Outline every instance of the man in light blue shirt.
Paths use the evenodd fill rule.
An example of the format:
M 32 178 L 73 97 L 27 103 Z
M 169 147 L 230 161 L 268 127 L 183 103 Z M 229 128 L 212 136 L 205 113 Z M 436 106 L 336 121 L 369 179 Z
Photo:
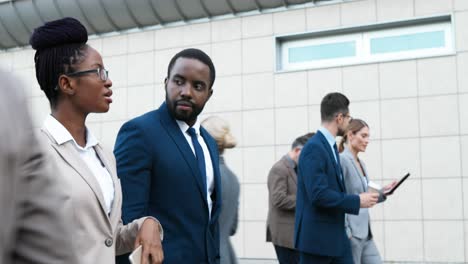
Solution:
M 321 104 L 321 115 L 322 125 L 318 130 L 315 136 L 310 139 L 304 147 L 299 158 L 299 162 L 295 225 L 295 246 L 300 253 L 300 263 L 317 264 L 326 263 L 353 264 L 350 243 L 345 231 L 345 213 L 352 214 L 358 214 L 360 208 L 369 208 L 376 204 L 379 194 L 371 193 L 363 193 L 359 195 L 350 195 L 346 194 L 335 137 L 343 134 L 351 118 L 349 114 L 349 100 L 341 93 L 330 93 L 323 98 Z

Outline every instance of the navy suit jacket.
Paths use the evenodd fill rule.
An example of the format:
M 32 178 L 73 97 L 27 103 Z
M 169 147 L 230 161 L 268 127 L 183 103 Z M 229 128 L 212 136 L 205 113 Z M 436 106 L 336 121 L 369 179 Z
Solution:
M 295 237 L 295 247 L 300 251 L 308 254 L 337 257 L 343 256 L 347 247 L 350 247 L 349 242 L 345 232 L 345 213 L 354 214 L 359 214 L 360 200 L 358 195 L 349 195 L 345 193 L 345 187 L 340 177 L 341 168 L 339 168 L 335 160 L 334 155 L 324 135 L 319 131 L 306 144 L 302 150 L 298 164 L 298 185 L 296 206 Z
M 129 121 L 122 126 L 117 137 L 114 153 L 117 161 L 117 171 L 121 181 L 123 196 L 122 216 L 124 223 L 147 215 L 156 217 L 161 223 L 164 229 L 163 247 L 165 264 L 196 263 L 219 263 L 219 233 L 218 220 L 221 207 L 221 194 L 219 164 L 219 156 L 216 143 L 204 128 L 200 128 L 200 133 L 207 145 L 212 159 L 215 187 L 212 197 L 214 201 L 210 220 L 206 195 L 206 184 L 202 183 L 197 161 L 190 146 L 173 117 L 169 114 L 166 103 L 163 103 L 158 110 L 152 111 Z

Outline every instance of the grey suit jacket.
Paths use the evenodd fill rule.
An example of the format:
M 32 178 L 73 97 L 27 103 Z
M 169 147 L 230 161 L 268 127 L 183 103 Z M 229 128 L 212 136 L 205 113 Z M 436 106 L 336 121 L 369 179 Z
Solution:
M 297 183 L 297 175 L 288 157 L 284 156 L 271 168 L 268 177 L 269 203 L 269 208 L 267 222 L 267 241 L 271 241 L 275 245 L 290 248 L 294 248 L 294 236 L 295 214 L 296 203 Z
M 365 175 L 362 175 L 358 167 L 359 165 L 355 161 L 351 151 L 347 147 L 340 155 L 340 161 L 342 168 L 347 194 L 359 194 L 365 192 L 367 192 L 368 188 L 369 177 L 366 166 L 362 160 L 360 160 Z M 351 236 L 362 239 L 372 236 L 370 228 L 370 218 L 368 208 L 361 208 L 358 215 L 354 215 L 346 214 L 345 225 L 346 223 L 346 230 L 349 236 Z M 387 198 L 380 192 L 379 202 L 383 202 Z
M 237 263 L 237 259 L 229 237 L 235 234 L 237 230 L 238 220 L 238 211 L 239 203 L 240 185 L 236 176 L 225 164 L 223 156 L 220 156 L 219 160 L 219 164 L 221 180 L 221 188 L 223 193 L 222 198 L 222 210 L 219 218 L 220 238 L 220 264 L 233 264 Z
M 126 225 L 122 224 L 121 215 L 122 195 L 120 181 L 117 177 L 115 160 L 113 154 L 105 152 L 99 143 L 94 148 L 99 158 L 104 164 L 111 176 L 114 183 L 114 198 L 110 215 L 106 214 L 104 198 L 97 180 L 81 157 L 71 141 L 66 142 L 62 144 L 58 144 L 49 132 L 43 127 L 41 141 L 47 145 L 50 155 L 59 168 L 54 176 L 65 179 L 63 187 L 70 194 L 73 207 L 73 221 L 69 224 L 72 231 L 72 237 L 75 242 L 74 247 L 80 258 L 80 263 L 115 263 L 115 255 L 123 254 L 131 251 L 139 229 L 145 218 L 138 219 Z
M 71 208 L 66 206 L 70 198 L 63 187 L 60 178 L 56 177 L 52 164 L 48 161 L 34 134 L 31 121 L 27 109 L 27 103 L 24 97 L 20 92 L 23 88 L 18 85 L 18 80 L 12 80 L 0 71 L 0 119 L 2 123 L 0 127 L 0 249 L 0 264 L 25 263 L 46 264 L 79 263 L 73 250 L 71 231 Z

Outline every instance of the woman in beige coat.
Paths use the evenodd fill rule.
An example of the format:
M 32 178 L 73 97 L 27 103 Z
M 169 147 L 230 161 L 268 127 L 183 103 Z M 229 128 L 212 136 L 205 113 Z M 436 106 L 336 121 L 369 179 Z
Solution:
M 115 263 L 115 255 L 129 252 L 138 245 L 142 245 L 142 263 L 162 263 L 163 255 L 161 243 L 162 231 L 158 221 L 153 218 L 144 218 L 138 219 L 124 226 L 121 220 L 121 210 L 122 196 L 120 183 L 117 177 L 115 160 L 112 154 L 106 152 L 85 125 L 86 116 L 90 113 L 100 113 L 107 112 L 112 101 L 111 81 L 100 54 L 87 44 L 87 31 L 77 19 L 65 18 L 49 22 L 35 30 L 31 37 L 30 43 L 36 51 L 34 59 L 36 68 L 36 76 L 40 86 L 49 100 L 52 112 L 47 118 L 42 129 L 43 139 L 50 154 L 60 168 L 55 175 L 64 179 L 66 183 L 63 187 L 71 196 L 71 201 L 64 201 L 64 206 L 71 205 L 73 210 L 73 221 L 68 225 L 73 231 L 71 239 L 81 263 Z

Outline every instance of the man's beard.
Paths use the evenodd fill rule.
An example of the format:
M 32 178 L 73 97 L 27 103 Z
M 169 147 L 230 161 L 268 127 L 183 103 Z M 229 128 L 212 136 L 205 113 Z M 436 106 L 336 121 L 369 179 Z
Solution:
M 176 120 L 184 121 L 184 122 L 188 123 L 196 120 L 198 115 L 202 112 L 203 108 L 199 108 L 189 100 L 183 99 L 172 101 L 168 98 L 167 93 L 166 94 L 166 102 L 168 106 L 169 112 Z M 191 105 L 192 111 L 190 112 L 182 111 L 178 111 L 177 108 L 177 103 L 182 101 L 187 103 Z
M 340 127 L 338 127 L 337 136 L 342 136 L 340 137 L 344 136 L 345 132 L 343 128 L 342 130 Z

